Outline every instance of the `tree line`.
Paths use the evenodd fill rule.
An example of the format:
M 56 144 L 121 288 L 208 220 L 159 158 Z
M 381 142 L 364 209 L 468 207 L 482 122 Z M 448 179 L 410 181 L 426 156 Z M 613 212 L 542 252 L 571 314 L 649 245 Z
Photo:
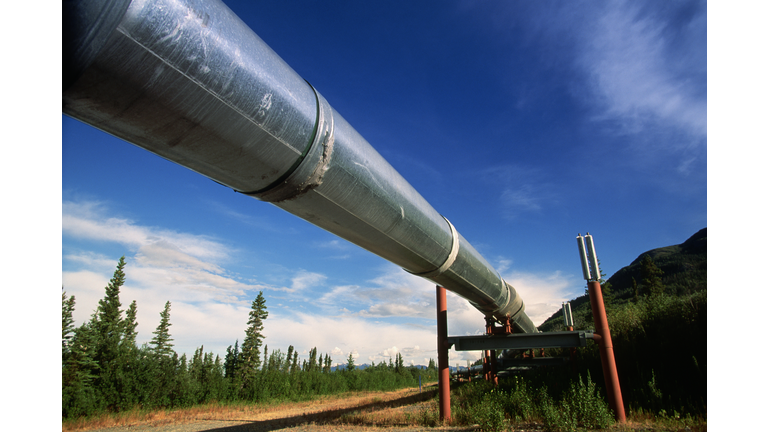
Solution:
M 291 344 L 284 353 L 279 349 L 270 352 L 264 342 L 263 325 L 268 316 L 266 301 L 261 291 L 253 301 L 242 345 L 238 340 L 227 348 L 224 358 L 204 350 L 203 346 L 197 348 L 191 358 L 174 352 L 170 318 L 171 302 L 166 302 L 153 337 L 148 344 L 136 345 L 137 305 L 134 300 L 125 311 L 121 309 L 120 289 L 125 283 L 125 258 L 121 257 L 100 301 L 89 320 L 76 328 L 74 324 L 75 297 L 62 292 L 62 418 L 75 418 L 99 413 L 123 411 L 139 407 L 147 409 L 176 408 L 211 402 L 255 402 L 271 400 L 299 400 L 318 395 L 364 390 L 388 390 L 416 385 L 420 376 L 427 380 L 436 379 L 437 373 L 434 361 L 425 370 L 404 366 L 402 357 L 398 352 L 395 361 L 382 362 L 362 370 L 357 369 L 352 354 L 348 357 L 346 367 L 333 369 L 330 354 L 319 354 L 316 347 L 310 350 L 308 359 L 299 362 L 297 351 Z

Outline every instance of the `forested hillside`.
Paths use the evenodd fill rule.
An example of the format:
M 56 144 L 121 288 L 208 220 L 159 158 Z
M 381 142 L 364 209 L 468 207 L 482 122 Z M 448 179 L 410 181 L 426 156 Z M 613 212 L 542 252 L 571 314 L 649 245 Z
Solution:
M 620 381 L 625 402 L 633 411 L 706 413 L 707 321 L 707 232 L 705 227 L 681 244 L 654 249 L 641 254 L 633 262 L 619 270 L 606 281 L 600 281 L 604 288 L 606 307 Z M 571 301 L 576 331 L 594 329 L 588 294 Z M 589 369 L 593 377 L 603 378 L 596 344 L 590 344 L 587 348 L 578 351 L 581 364 Z M 561 309 L 539 327 L 541 331 L 564 331 Z
M 120 290 L 126 279 L 124 258 L 120 258 L 115 272 L 89 321 L 76 328 L 72 317 L 76 302 L 75 297 L 62 292 L 62 417 L 68 419 L 106 412 L 117 412 L 135 408 L 158 409 L 184 407 L 208 402 L 286 400 L 298 400 L 320 395 L 338 393 L 354 390 L 388 390 L 417 385 L 420 376 L 425 380 L 436 380 L 434 360 L 425 370 L 405 366 L 399 353 L 395 360 L 358 370 L 351 355 L 343 370 L 332 370 L 330 354 L 318 354 L 316 347 L 310 350 L 309 358 L 299 363 L 297 350 L 291 345 L 284 354 L 280 349 L 269 351 L 263 332 L 263 323 L 268 317 L 267 305 L 261 291 L 253 302 L 242 343 L 236 340 L 223 357 L 212 352 L 205 353 L 203 345 L 188 359 L 185 353 L 180 358 L 173 348 L 171 326 L 171 303 L 167 301 L 150 344 L 136 345 L 136 319 L 138 306 L 134 300 L 126 310 L 121 309 Z

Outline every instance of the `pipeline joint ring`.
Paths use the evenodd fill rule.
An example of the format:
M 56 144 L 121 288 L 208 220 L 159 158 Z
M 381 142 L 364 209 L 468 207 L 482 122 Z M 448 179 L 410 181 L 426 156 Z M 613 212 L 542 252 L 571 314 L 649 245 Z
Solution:
M 449 220 L 443 216 L 444 219 L 447 223 L 450 229 L 452 240 L 451 249 L 449 254 L 445 261 L 437 268 L 428 272 L 416 273 L 408 272 L 415 275 L 429 279 L 439 276 L 452 266 L 459 252 L 459 246 L 460 242 L 458 233 L 455 228 Z

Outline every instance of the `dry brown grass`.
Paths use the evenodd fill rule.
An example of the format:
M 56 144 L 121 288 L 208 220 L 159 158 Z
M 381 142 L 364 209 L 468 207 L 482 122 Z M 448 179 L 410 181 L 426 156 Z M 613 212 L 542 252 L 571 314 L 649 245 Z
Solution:
M 432 398 L 436 390 L 432 388 L 427 388 L 421 393 L 415 389 L 404 389 L 388 392 L 359 392 L 320 397 L 309 401 L 265 404 L 226 404 L 212 403 L 195 407 L 182 409 L 153 411 L 134 410 L 122 413 L 102 415 L 84 420 L 69 421 L 62 424 L 62 431 L 86 431 L 125 426 L 154 426 L 177 425 L 201 421 L 225 421 L 288 427 L 305 424 L 328 425 L 366 425 L 377 426 L 416 425 L 420 417 L 427 409 L 425 400 Z

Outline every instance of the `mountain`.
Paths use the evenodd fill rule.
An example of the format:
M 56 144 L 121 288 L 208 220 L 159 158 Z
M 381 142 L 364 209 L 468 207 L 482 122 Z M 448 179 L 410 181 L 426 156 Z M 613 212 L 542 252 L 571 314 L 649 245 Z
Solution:
M 653 249 L 642 253 L 627 266 L 623 267 L 610 277 L 604 285 L 609 286 L 613 296 L 613 303 L 618 304 L 626 303 L 634 298 L 633 279 L 637 282 L 639 294 L 643 295 L 647 291 L 643 285 L 642 266 L 643 259 L 647 254 L 659 269 L 663 271 L 662 281 L 667 295 L 682 296 L 705 290 L 707 286 L 707 228 L 703 228 L 681 244 Z M 562 309 L 560 309 L 538 327 L 540 331 L 554 331 L 562 321 Z M 584 307 L 589 307 L 589 296 L 585 294 L 570 301 L 573 312 Z

